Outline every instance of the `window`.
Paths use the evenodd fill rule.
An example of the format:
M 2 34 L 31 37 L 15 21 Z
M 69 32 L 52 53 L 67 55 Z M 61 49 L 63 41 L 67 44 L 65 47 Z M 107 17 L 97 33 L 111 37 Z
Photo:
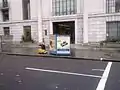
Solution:
M 53 15 L 57 16 L 64 15 L 69 15 L 77 13 L 76 12 L 76 0 L 53 0 Z
M 115 4 L 116 8 L 115 7 L 115 12 L 120 12 L 120 0 L 116 0 Z
M 8 1 L 6 0 L 1 1 L 3 2 L 3 7 L 8 7 Z
M 107 0 L 106 3 L 106 13 L 115 13 L 120 12 L 120 0 Z
M 45 34 L 47 37 L 47 30 L 45 30 Z
M 4 2 L 2 3 L 7 3 L 7 0 L 1 0 Z
M 30 17 L 30 0 L 22 0 L 23 4 L 23 19 L 26 20 L 30 19 L 31 15 Z
M 2 15 L 3 21 L 9 21 L 9 12 L 8 1 L 6 0 L 2 0 L 2 7 L 1 12 L 2 10 Z
M 107 37 L 108 40 L 120 40 L 120 22 L 116 21 L 117 22 L 107 22 L 106 27 L 108 36 Z
M 3 17 L 3 21 L 9 21 L 9 10 L 4 10 L 3 12 L 2 10 Z
M 10 35 L 10 32 L 9 27 L 5 27 L 3 28 L 4 32 L 5 37 L 6 36 Z

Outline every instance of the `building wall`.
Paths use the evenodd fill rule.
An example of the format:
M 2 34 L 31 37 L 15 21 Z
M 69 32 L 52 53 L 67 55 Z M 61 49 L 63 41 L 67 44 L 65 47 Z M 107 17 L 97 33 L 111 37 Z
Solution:
M 106 14 L 106 20 L 107 22 L 114 21 L 120 21 L 120 13 L 115 13 L 117 14 Z
M 16 21 L 23 20 L 23 13 L 22 0 L 8 0 L 10 5 L 10 17 L 12 21 Z M 30 9 L 31 19 L 33 20 L 37 20 L 38 15 L 37 12 L 37 0 L 30 0 L 30 7 L 31 5 Z
M 2 22 L 2 12 L 0 10 L 0 22 Z M 2 6 L 2 0 L 0 0 L 0 9 Z
M 10 9 L 11 15 L 10 19 L 11 17 L 11 21 L 18 21 L 23 20 L 23 16 L 22 7 L 22 0 L 10 0 L 10 4 L 9 2 L 10 6 Z
M 11 17 L 9 18 L 13 18 L 10 20 L 15 21 L 23 20 L 23 13 L 22 0 L 9 0 L 10 5 L 10 9 L 11 15 L 10 13 Z M 31 20 L 37 20 L 38 15 L 37 10 L 37 0 L 30 0 L 30 5 L 31 7 L 30 8 Z
M 13 42 L 20 42 L 21 40 L 21 38 L 23 34 L 23 26 L 31 26 L 31 34 L 32 38 L 34 41 L 38 41 L 38 34 L 37 29 L 38 31 L 37 26 L 38 28 L 37 21 L 28 21 L 26 22 L 21 22 L 7 23 L 2 23 L 0 26 L 1 31 L 0 29 L 0 35 L 4 35 L 3 28 L 4 27 L 10 27 L 10 35 L 13 35 Z
M 22 0 L 8 0 L 9 12 L 9 21 L 15 21 L 22 20 Z M 0 11 L 0 22 L 2 22 L 3 21 L 2 16 L 2 11 Z M 2 7 L 2 0 L 0 0 L 0 7 Z
M 50 20 L 43 20 L 42 27 L 43 28 L 42 32 L 43 34 L 42 33 L 43 36 L 43 40 L 44 38 L 45 44 L 49 45 L 47 44 L 49 44 L 49 40 L 50 30 Z M 47 30 L 47 35 L 45 35 L 45 30 Z
M 37 0 L 30 0 L 30 7 L 31 5 L 30 10 L 31 16 L 31 20 L 37 20 L 38 18 L 38 11 L 37 4 L 38 4 Z
M 0 23 L 0 35 L 4 35 L 3 27 L 7 27 L 12 25 L 9 23 Z M 11 35 L 11 30 L 10 33 Z
M 106 10 L 106 5 L 105 1 L 107 0 L 77 0 L 77 5 L 76 10 L 77 8 L 77 13 L 73 15 L 72 15 L 52 16 L 52 0 L 39 0 L 40 4 L 38 4 L 38 0 L 30 0 L 30 2 L 31 8 L 30 6 L 31 12 L 31 20 L 23 20 L 22 4 L 22 0 L 8 0 L 10 7 L 10 13 L 9 11 L 10 17 L 10 21 L 5 23 L 2 22 L 2 15 L 0 10 L 0 34 L 3 34 L 3 27 L 10 27 L 11 33 L 14 37 L 13 41 L 20 41 L 23 34 L 23 26 L 30 25 L 31 25 L 32 38 L 36 41 L 40 40 L 38 37 L 44 38 L 46 43 L 48 44 L 49 42 L 49 34 L 53 34 L 53 27 L 52 23 L 55 22 L 71 21 L 75 21 L 75 43 L 77 44 L 85 42 L 83 41 L 85 40 L 89 42 L 98 42 L 106 39 L 106 21 L 120 21 L 120 14 L 105 14 Z M 38 33 L 38 29 L 42 31 L 42 34 Z M 44 30 L 47 30 L 47 35 L 45 35 Z M 38 25 L 42 25 L 40 29 Z M 40 8 L 38 8 L 38 5 L 40 5 Z M 39 20 L 38 16 L 39 17 L 41 18 Z M 0 0 L 0 4 L 1 2 L 1 0 Z M 41 10 L 38 9 L 42 8 L 41 9 Z M 40 14 L 42 16 L 39 16 Z M 87 22 L 87 23 L 84 22 L 88 21 Z
M 76 16 L 71 16 L 70 18 L 70 16 L 66 18 L 64 17 L 55 17 L 51 19 L 53 20 L 45 20 L 41 21 L 44 23 L 42 23 L 42 27 L 43 31 L 42 29 L 43 33 L 42 31 L 43 34 L 42 34 L 46 44 L 49 44 L 49 35 L 54 33 L 49 32 L 52 31 L 50 29 L 54 30 L 52 29 L 54 28 L 50 28 L 53 26 L 49 26 L 52 24 L 50 23 L 57 22 L 71 21 L 75 21 L 75 43 L 78 44 L 82 43 L 83 41 L 83 19 L 80 15 L 78 19 L 76 17 L 78 16 L 74 17 Z M 47 30 L 47 37 L 45 34 L 45 30 Z
M 82 18 L 78 18 L 76 21 L 77 26 L 76 29 L 76 37 L 77 35 L 76 39 L 77 37 L 76 44 L 84 43 L 83 42 L 83 18 L 81 17 Z
M 0 18 L 1 16 L 0 21 L 1 21 L 0 24 L 0 35 L 4 35 L 3 28 L 4 27 L 10 27 L 10 34 L 13 35 L 13 41 L 16 42 L 20 42 L 21 40 L 21 38 L 23 34 L 23 26 L 31 26 L 31 34 L 32 38 L 34 41 L 38 41 L 38 24 L 37 19 L 38 15 L 37 8 L 37 0 L 30 0 L 31 4 L 31 9 L 30 7 L 31 11 L 31 20 L 23 20 L 23 15 L 22 4 L 22 0 L 8 0 L 9 6 L 9 16 L 10 20 L 7 22 L 2 22 L 2 18 L 1 14 L 2 14 L 0 11 Z
M 105 31 L 105 29 L 103 30 L 103 28 L 101 33 L 100 29 L 101 30 L 100 28 L 104 27 L 100 25 L 103 24 L 105 24 L 105 22 L 105 20 L 99 21 L 99 20 L 104 19 L 105 19 L 105 17 L 101 18 L 103 17 L 99 18 L 101 17 L 96 17 L 97 13 L 99 16 L 99 14 L 103 14 L 104 15 L 106 11 L 105 8 L 106 7 L 105 4 L 106 6 L 105 0 L 84 0 L 84 4 L 83 13 L 84 11 L 83 16 L 83 24 L 84 22 L 83 27 L 84 25 L 83 30 L 83 41 L 84 43 L 93 42 L 97 42 L 103 40 L 104 38 L 105 40 L 104 35 L 103 36 L 100 34 L 104 34 L 103 33 L 104 30 Z M 103 23 L 102 21 L 103 21 L 104 21 Z M 91 16 L 93 17 L 90 17 Z M 104 33 L 105 34 L 107 33 Z
M 42 18 L 50 18 L 52 14 L 52 9 L 51 11 L 52 5 L 51 6 L 52 0 L 41 0 L 42 6 L 41 4 L 42 12 Z
M 2 25 L 1 27 L 0 25 L 0 35 L 3 35 L 4 34 L 3 29 Z
M 58 22 L 71 21 L 75 21 L 75 41 L 76 45 L 77 43 L 81 43 L 83 40 L 82 36 L 83 38 L 83 31 L 82 33 L 83 25 L 83 20 L 82 15 L 79 15 L 75 14 L 77 15 L 73 15 L 61 16 L 53 17 L 52 20 L 52 22 Z
M 77 0 L 77 13 L 80 14 L 78 13 L 83 14 L 84 10 L 84 0 Z
M 87 9 L 88 13 L 88 14 L 92 14 L 95 13 L 93 14 L 105 13 L 106 9 L 105 11 L 106 6 L 104 5 L 106 5 L 105 0 L 84 0 L 85 3 L 83 4 L 86 4 L 88 11 Z
M 11 35 L 13 35 L 13 42 L 16 42 L 16 43 L 20 42 L 22 39 L 21 39 L 23 34 L 23 26 L 19 24 L 13 25 L 10 27 Z M 17 26 L 16 26 L 17 25 Z
M 106 39 L 106 17 L 104 16 L 91 16 L 93 17 L 89 17 L 88 26 L 88 42 L 97 42 L 102 41 Z
M 83 0 L 76 0 L 77 2 L 76 1 L 77 7 L 76 6 L 77 12 L 77 14 L 73 15 L 66 15 L 56 16 L 52 16 L 52 0 L 42 0 L 42 27 L 43 33 L 42 35 L 44 39 L 45 37 L 45 42 L 48 43 L 49 43 L 49 34 L 53 34 L 53 30 L 52 26 L 53 27 L 52 23 L 55 22 L 71 21 L 75 21 L 75 41 L 76 45 L 78 43 L 82 43 L 83 41 L 83 19 L 81 15 L 83 12 Z M 48 35 L 46 36 L 44 36 L 44 30 L 47 30 L 48 31 Z
M 2 22 L 2 12 L 0 10 L 0 22 Z
M 103 14 L 93 15 L 89 16 L 88 27 L 88 42 L 97 42 L 106 40 L 107 33 L 106 32 L 106 22 L 119 21 L 120 21 L 120 14 L 118 13 L 114 14 L 116 13 L 112 14 Z
M 32 24 L 31 27 L 31 35 L 33 40 L 37 42 L 38 42 L 38 26 L 37 22 L 36 22 Z

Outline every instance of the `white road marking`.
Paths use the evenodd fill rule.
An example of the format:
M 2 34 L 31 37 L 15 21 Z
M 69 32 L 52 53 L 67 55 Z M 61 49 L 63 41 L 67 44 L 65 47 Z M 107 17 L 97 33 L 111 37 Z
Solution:
M 96 89 L 97 90 L 104 90 L 106 84 L 109 74 L 112 64 L 112 62 L 109 62 L 107 65 L 102 77 Z
M 104 72 L 106 70 L 102 69 L 92 69 L 92 71 L 99 71 Z
M 103 59 L 104 58 L 100 58 L 101 62 Z
M 38 71 L 45 72 L 54 73 L 61 74 L 72 75 L 79 76 L 90 77 L 97 78 L 101 78 L 101 76 L 94 75 L 84 74 L 77 73 L 67 72 L 62 71 L 50 70 L 41 69 L 33 68 L 26 67 L 25 69 L 28 70 Z

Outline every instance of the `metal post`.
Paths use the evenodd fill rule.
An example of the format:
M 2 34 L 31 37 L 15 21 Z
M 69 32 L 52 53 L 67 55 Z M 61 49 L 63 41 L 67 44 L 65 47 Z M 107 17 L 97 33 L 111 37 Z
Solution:
M 1 47 L 1 53 L 3 51 L 2 48 L 2 36 L 0 36 L 1 43 L 0 43 L 1 45 L 0 49 Z

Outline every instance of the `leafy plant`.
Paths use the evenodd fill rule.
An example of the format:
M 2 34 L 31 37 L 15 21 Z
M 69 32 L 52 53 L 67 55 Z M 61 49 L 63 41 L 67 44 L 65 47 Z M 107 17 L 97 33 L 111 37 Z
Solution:
M 25 38 L 24 35 L 22 35 L 20 43 L 25 42 Z

